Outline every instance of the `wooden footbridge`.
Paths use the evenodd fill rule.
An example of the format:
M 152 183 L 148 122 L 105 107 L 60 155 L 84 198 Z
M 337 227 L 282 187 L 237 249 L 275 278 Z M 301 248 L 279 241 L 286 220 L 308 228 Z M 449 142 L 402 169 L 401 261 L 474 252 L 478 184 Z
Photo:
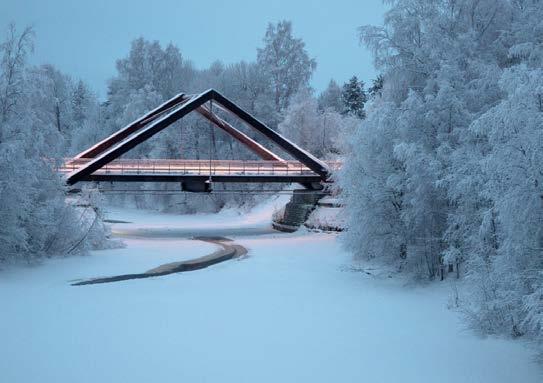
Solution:
M 338 163 L 325 163 L 287 139 L 261 122 L 215 90 L 211 89 L 199 94 L 193 95 L 179 94 L 120 130 L 72 158 L 66 160 L 59 170 L 65 174 L 67 184 L 72 185 L 81 182 L 180 182 L 184 190 L 199 192 L 210 191 L 213 183 L 298 183 L 309 189 L 321 189 L 324 183 L 329 182 L 330 171 L 337 167 Z M 227 133 L 257 155 L 261 160 L 255 161 L 220 160 L 142 159 L 125 159 L 120 157 L 191 112 L 195 112 L 208 120 L 211 124 Z M 286 160 L 276 154 L 259 142 L 239 130 L 216 113 L 215 109 L 233 116 L 258 133 L 260 137 L 266 138 L 291 156 L 295 160 Z

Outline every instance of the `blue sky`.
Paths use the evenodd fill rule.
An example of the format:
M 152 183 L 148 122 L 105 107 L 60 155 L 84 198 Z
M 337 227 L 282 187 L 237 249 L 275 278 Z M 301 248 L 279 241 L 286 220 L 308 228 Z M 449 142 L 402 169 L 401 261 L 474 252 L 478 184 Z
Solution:
M 5 30 L 9 22 L 14 21 L 19 28 L 32 24 L 37 34 L 36 47 L 31 63 L 51 63 L 71 76 L 84 79 L 103 97 L 106 91 L 107 80 L 115 74 L 115 60 L 127 54 L 131 40 L 140 36 L 165 43 L 172 42 L 179 46 L 184 56 L 192 60 L 196 67 L 203 68 L 218 58 L 226 63 L 256 59 L 256 47 L 261 46 L 267 23 L 287 19 L 293 22 L 294 34 L 304 40 L 311 56 L 317 59 L 318 67 L 311 83 L 318 90 L 325 88 L 331 77 L 342 83 L 354 74 L 367 81 L 375 76 L 370 52 L 358 43 L 356 27 L 366 24 L 381 24 L 385 7 L 380 0 L 335 0 L 331 1 L 257 0 L 190 0 L 134 0 L 130 1 L 96 0 L 1 0 L 0 5 L 0 27 Z

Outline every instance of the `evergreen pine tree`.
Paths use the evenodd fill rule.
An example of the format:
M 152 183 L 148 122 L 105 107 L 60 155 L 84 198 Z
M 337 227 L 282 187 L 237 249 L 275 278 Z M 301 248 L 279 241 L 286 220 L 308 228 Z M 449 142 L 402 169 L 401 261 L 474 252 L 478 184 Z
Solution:
M 364 119 L 366 115 L 364 110 L 364 106 L 367 100 L 367 96 L 364 87 L 364 83 L 358 80 L 357 76 L 353 76 L 348 82 L 343 85 L 342 96 L 343 108 L 343 114 L 348 115 L 354 116 L 361 119 Z
M 384 79 L 383 75 L 378 75 L 378 77 L 374 79 L 373 78 L 372 85 L 368 90 L 368 95 L 369 93 L 370 98 L 374 99 L 376 96 L 381 95 L 384 84 Z

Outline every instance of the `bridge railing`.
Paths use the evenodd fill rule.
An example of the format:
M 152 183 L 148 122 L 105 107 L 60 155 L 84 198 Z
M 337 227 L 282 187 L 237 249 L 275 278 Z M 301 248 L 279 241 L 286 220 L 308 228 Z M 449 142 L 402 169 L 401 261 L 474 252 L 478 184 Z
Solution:
M 94 173 L 99 174 L 161 174 L 202 175 L 296 175 L 314 174 L 311 170 L 301 163 L 297 161 L 253 161 L 231 160 L 184 160 L 162 159 L 117 159 L 106 165 Z M 84 164 L 88 163 L 92 159 L 67 159 L 58 171 L 68 173 L 74 171 Z M 332 169 L 337 169 L 341 164 L 332 161 L 329 165 Z

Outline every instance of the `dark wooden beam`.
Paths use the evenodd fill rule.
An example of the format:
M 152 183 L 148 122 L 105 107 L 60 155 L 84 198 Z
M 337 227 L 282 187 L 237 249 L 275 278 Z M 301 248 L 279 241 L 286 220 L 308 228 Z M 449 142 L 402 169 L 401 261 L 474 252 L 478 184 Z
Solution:
M 261 159 L 271 161 L 284 161 L 284 160 L 239 130 L 226 121 L 210 111 L 206 106 L 202 106 L 196 109 L 198 113 L 241 143 L 260 157 Z
M 131 123 L 122 129 L 116 132 L 98 143 L 75 156 L 74 159 L 85 158 L 93 158 L 115 145 L 147 124 L 151 122 L 167 111 L 189 100 L 189 98 L 184 95 L 186 94 L 180 93 L 156 108 Z
M 222 105 L 227 110 L 239 118 L 251 127 L 257 130 L 292 156 L 325 179 L 329 177 L 330 173 L 330 170 L 326 164 L 308 152 L 304 150 L 275 131 L 270 128 L 260 121 L 214 90 L 210 90 L 212 95 L 212 99 Z
M 139 144 L 147 140 L 173 123 L 177 121 L 203 104 L 211 99 L 212 95 L 211 91 L 208 91 L 196 96 L 185 102 L 178 108 L 168 113 L 136 131 L 131 137 L 120 142 L 117 145 L 106 150 L 89 162 L 68 175 L 67 182 L 70 186 L 74 184 L 130 150 Z

